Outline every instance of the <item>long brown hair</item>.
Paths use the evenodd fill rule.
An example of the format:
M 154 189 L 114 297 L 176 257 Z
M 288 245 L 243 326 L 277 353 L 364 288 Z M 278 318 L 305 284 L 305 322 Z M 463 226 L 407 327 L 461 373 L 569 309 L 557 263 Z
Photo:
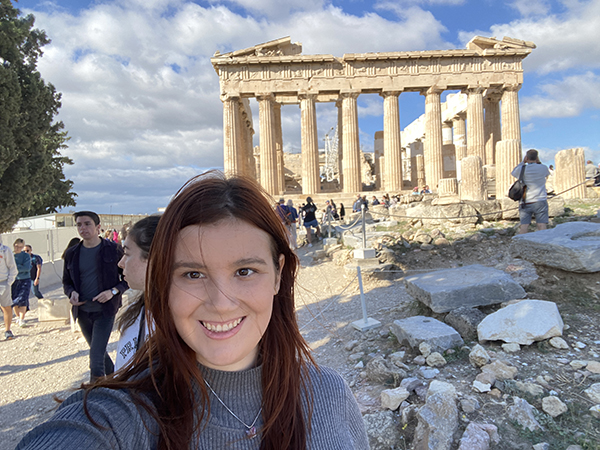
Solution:
M 137 404 L 146 409 L 157 420 L 160 430 L 159 449 L 174 449 L 189 448 L 194 432 L 199 430 L 203 417 L 210 412 L 209 397 L 194 353 L 177 333 L 170 311 L 168 302 L 176 244 L 180 231 L 187 226 L 213 224 L 224 219 L 234 219 L 244 221 L 264 231 L 271 236 L 273 260 L 277 269 L 279 256 L 284 255 L 279 292 L 274 296 L 271 320 L 259 344 L 259 353 L 262 364 L 263 414 L 264 425 L 261 431 L 261 449 L 268 450 L 284 449 L 305 450 L 307 442 L 307 424 L 310 420 L 310 406 L 308 421 L 303 414 L 302 399 L 303 392 L 311 403 L 311 390 L 308 379 L 308 364 L 315 364 L 310 354 L 308 345 L 299 332 L 294 307 L 294 284 L 299 260 L 290 247 L 286 231 L 270 204 L 266 194 L 256 182 L 240 177 L 228 177 L 213 171 L 191 179 L 179 190 L 166 209 L 159 223 L 150 251 L 145 293 L 147 317 L 155 322 L 155 328 L 149 339 L 122 372 L 111 378 L 102 379 L 87 388 L 87 392 L 94 387 L 129 388 Z M 156 410 L 144 403 L 139 394 L 150 394 Z M 199 400 L 193 394 L 193 383 L 200 392 Z

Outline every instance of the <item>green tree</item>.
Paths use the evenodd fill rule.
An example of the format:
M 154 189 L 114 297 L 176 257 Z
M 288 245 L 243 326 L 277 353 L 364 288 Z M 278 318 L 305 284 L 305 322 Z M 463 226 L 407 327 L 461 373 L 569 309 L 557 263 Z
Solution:
M 36 68 L 38 58 L 42 55 L 42 47 L 50 42 L 44 31 L 33 28 L 35 18 L 31 15 L 22 17 L 19 10 L 14 8 L 10 0 L 0 0 L 0 232 L 9 231 L 20 217 L 53 212 L 58 208 L 66 206 L 75 206 L 75 193 L 71 191 L 73 182 L 65 179 L 63 168 L 65 164 L 72 164 L 71 160 L 60 153 L 68 139 L 62 122 L 55 122 L 54 118 L 61 105 L 61 94 L 56 91 L 54 86 L 45 82 Z

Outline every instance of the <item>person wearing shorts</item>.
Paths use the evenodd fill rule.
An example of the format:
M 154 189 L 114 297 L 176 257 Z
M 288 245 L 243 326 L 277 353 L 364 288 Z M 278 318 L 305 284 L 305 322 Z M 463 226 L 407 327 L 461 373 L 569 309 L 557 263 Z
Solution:
M 14 336 L 11 330 L 12 318 L 12 296 L 11 287 L 16 277 L 18 272 L 13 253 L 9 247 L 0 243 L 0 307 L 2 310 L 4 318 L 5 330 L 5 339 L 10 340 L 14 338 Z
M 515 167 L 511 173 L 513 177 L 517 178 L 520 176 L 521 168 L 526 164 L 523 177 L 525 186 L 527 186 L 524 197 L 521 201 L 519 210 L 520 220 L 519 234 L 526 234 L 533 216 L 535 218 L 537 230 L 545 230 L 549 221 L 547 196 L 546 185 L 546 179 L 550 174 L 548 167 L 542 164 L 539 159 L 539 154 L 537 150 L 531 149 L 528 150 L 522 163 Z
M 315 228 L 317 236 L 320 234 L 320 230 L 318 221 L 316 218 L 317 207 L 313 202 L 311 196 L 306 198 L 307 203 L 302 209 L 304 215 L 304 219 L 303 223 L 307 233 L 308 247 L 312 247 L 312 232 L 311 228 Z

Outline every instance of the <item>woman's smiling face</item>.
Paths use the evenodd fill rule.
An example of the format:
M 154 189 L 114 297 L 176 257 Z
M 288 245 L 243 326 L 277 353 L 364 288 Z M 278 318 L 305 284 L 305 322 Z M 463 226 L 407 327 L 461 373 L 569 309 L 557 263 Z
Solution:
M 228 371 L 242 370 L 254 366 L 257 360 L 258 344 L 267 328 L 271 318 L 274 295 L 278 292 L 284 256 L 279 254 L 277 268 L 273 260 L 272 239 L 266 232 L 248 223 L 234 219 L 228 219 L 210 225 L 200 226 L 188 226 L 180 231 L 176 244 L 171 286 L 169 294 L 169 304 L 174 323 L 180 336 L 195 353 L 198 361 L 206 367 Z

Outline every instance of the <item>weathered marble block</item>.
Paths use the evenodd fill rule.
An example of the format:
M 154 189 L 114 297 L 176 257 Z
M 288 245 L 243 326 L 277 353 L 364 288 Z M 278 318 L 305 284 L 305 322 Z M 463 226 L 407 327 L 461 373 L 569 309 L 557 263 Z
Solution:
M 571 272 L 586 273 L 600 272 L 600 224 L 587 222 L 570 222 L 559 225 L 552 229 L 545 230 L 513 237 L 510 249 L 511 254 L 536 264 L 552 267 Z
M 405 281 L 408 293 L 432 309 L 436 313 L 448 312 L 463 306 L 474 307 L 501 303 L 509 300 L 524 298 L 526 294 L 523 288 L 513 280 L 511 276 L 502 271 L 480 265 L 472 265 L 454 269 L 446 269 L 407 277 Z

